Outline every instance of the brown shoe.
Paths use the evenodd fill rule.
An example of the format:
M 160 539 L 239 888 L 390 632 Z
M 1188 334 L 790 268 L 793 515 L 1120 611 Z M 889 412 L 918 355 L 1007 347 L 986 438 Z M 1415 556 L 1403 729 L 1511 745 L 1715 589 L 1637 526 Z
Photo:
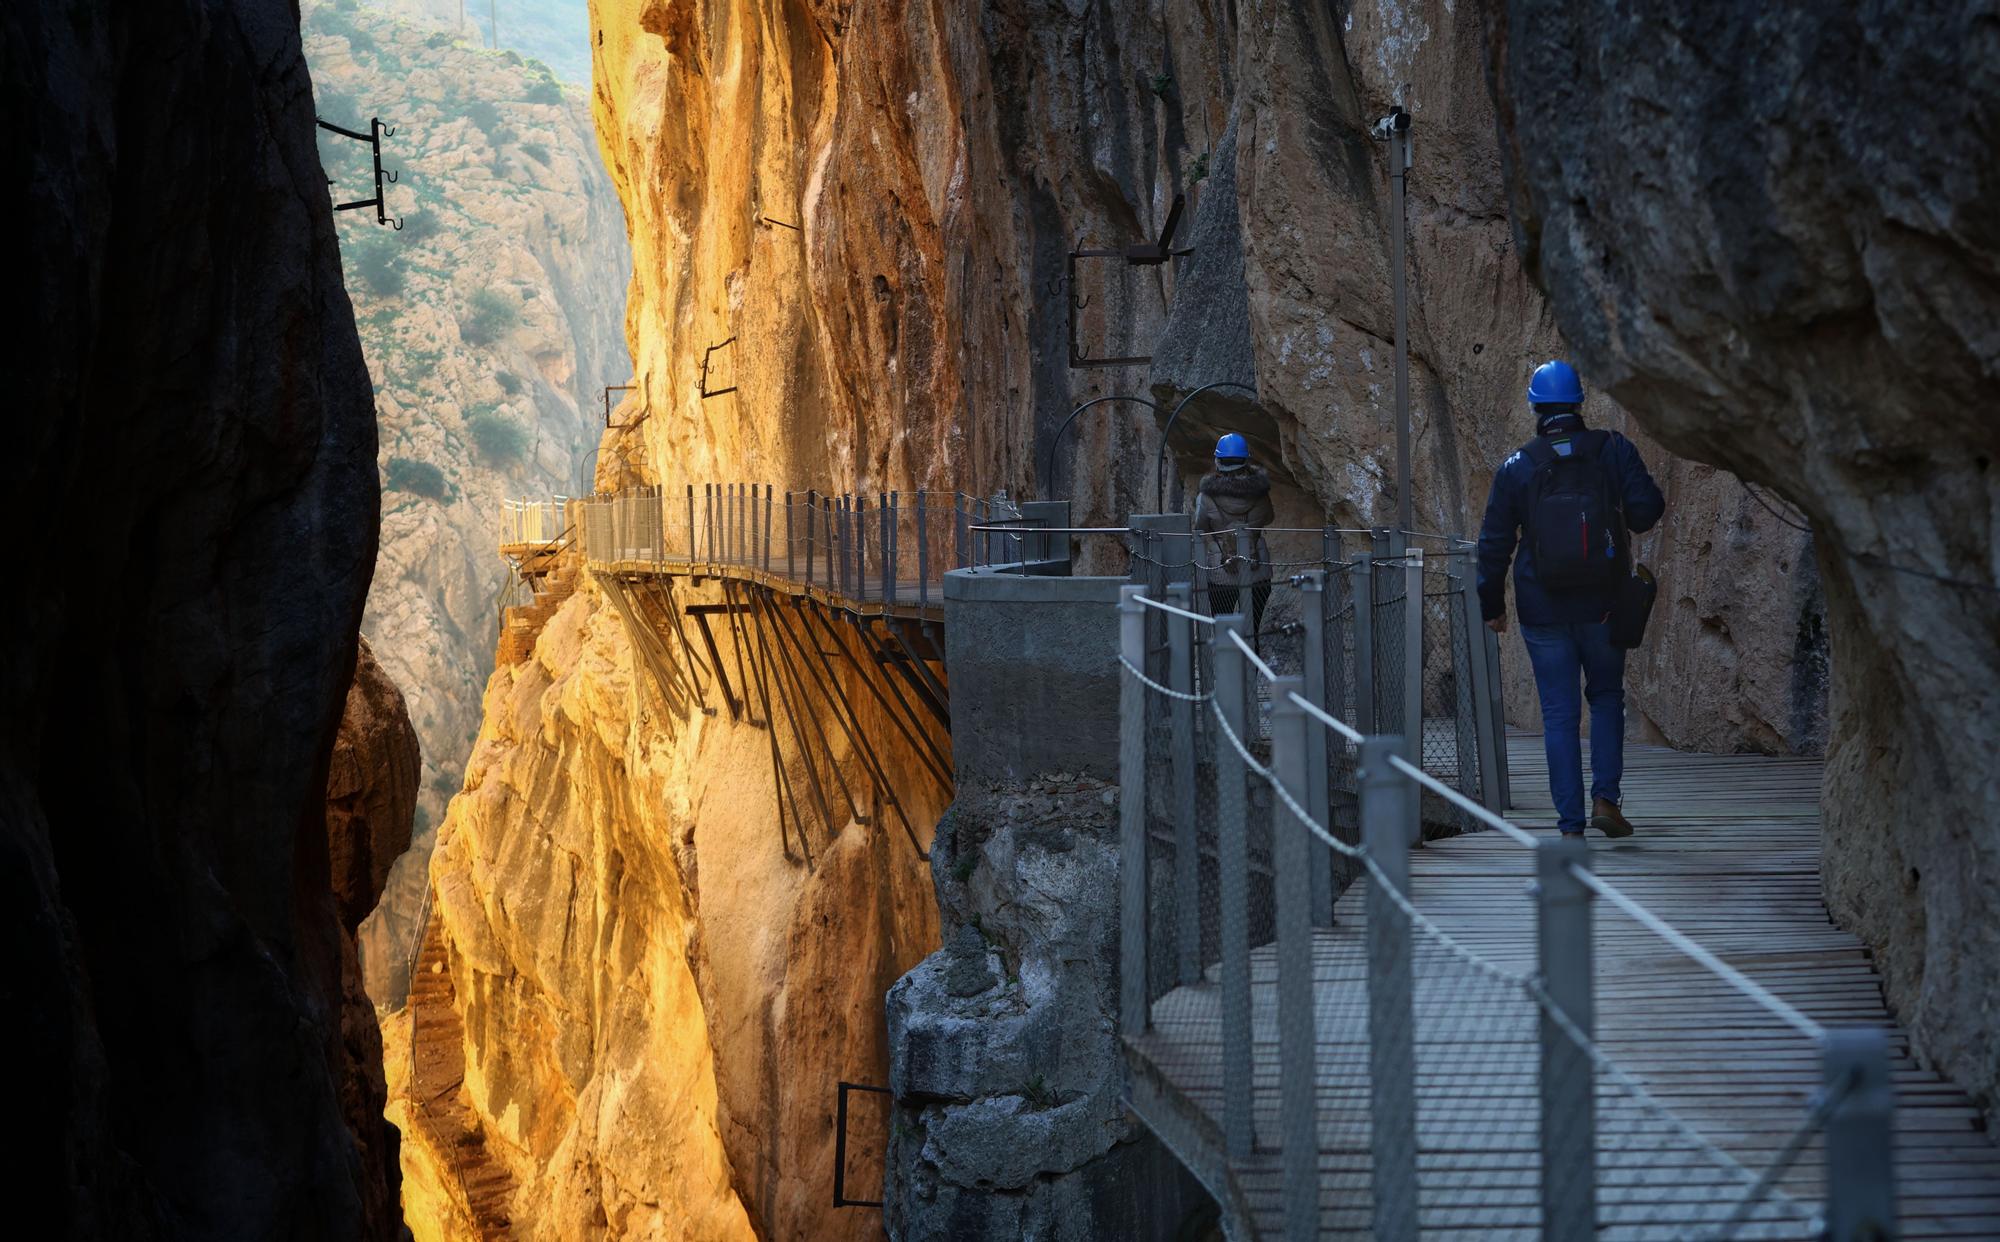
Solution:
M 1602 798 L 1594 798 L 1593 811 L 1590 822 L 1591 827 L 1598 829 L 1611 838 L 1621 838 L 1631 835 L 1634 830 L 1633 826 L 1623 815 L 1619 805 Z

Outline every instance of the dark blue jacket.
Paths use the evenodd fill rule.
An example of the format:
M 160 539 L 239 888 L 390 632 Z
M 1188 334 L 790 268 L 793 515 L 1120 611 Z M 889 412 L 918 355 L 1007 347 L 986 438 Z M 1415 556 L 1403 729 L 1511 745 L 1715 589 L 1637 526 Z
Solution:
M 1477 587 L 1483 619 L 1490 621 L 1505 614 L 1505 579 L 1509 561 L 1513 560 L 1518 620 L 1524 625 L 1552 625 L 1588 623 L 1604 620 L 1612 605 L 1617 588 L 1555 592 L 1542 587 L 1536 577 L 1529 546 L 1522 544 L 1515 555 L 1529 501 L 1534 466 L 1524 451 L 1516 451 L 1504 461 L 1494 478 L 1478 541 Z M 1607 434 L 1601 457 L 1610 464 L 1622 499 L 1627 529 L 1635 533 L 1652 529 L 1664 512 L 1664 498 L 1631 442 L 1614 431 Z

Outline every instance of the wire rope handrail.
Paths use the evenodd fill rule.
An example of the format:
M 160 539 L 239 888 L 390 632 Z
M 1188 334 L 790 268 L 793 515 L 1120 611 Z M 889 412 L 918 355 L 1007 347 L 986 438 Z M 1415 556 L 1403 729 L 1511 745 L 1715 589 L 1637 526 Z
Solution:
M 1212 626 L 1216 622 L 1213 617 L 1181 608 L 1177 606 L 1140 595 L 1135 597 L 1137 602 L 1166 614 L 1183 618 L 1193 622 Z
M 1389 760 L 1390 766 L 1409 777 L 1421 786 L 1442 797 L 1459 809 L 1466 812 L 1520 844 L 1532 849 L 1539 843 L 1530 832 L 1489 810 L 1399 757 L 1393 755 Z
M 1813 1040 L 1824 1041 L 1827 1033 L 1824 1027 L 1720 959 L 1704 947 L 1609 882 L 1588 869 L 1571 865 L 1569 869 L 1579 882 L 1617 907 L 1629 917 L 1781 1020 Z
M 1236 631 L 1230 631 L 1229 636 L 1231 640 L 1239 649 L 1244 656 L 1266 681 L 1276 682 L 1277 674 Z
M 1726 963 L 1684 933 L 1587 868 L 1570 867 L 1580 882 L 1733 988 L 1809 1038 L 1824 1041 L 1826 1028 Z M 1540 842 L 1531 832 L 1483 806 L 1400 756 L 1389 756 L 1389 767 L 1520 845 L 1534 850 Z M 1310 717 L 1357 745 L 1364 736 L 1294 691 L 1286 697 Z M 1277 674 L 1235 630 L 1227 635 L 1266 682 L 1277 682 Z M 1331 842 L 1335 838 L 1294 804 L 1290 809 L 1320 838 Z M 1138 601 L 1174 614 L 1192 615 L 1139 594 Z M 1245 749 L 1242 758 L 1261 772 Z M 1236 742 L 1225 721 L 1222 731 Z

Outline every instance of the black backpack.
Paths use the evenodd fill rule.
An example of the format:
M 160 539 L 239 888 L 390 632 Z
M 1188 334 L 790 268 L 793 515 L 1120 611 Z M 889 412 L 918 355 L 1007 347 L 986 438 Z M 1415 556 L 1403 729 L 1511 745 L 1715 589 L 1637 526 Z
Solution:
M 1623 516 L 1620 489 L 1612 465 L 1603 459 L 1611 434 L 1601 430 L 1586 430 L 1548 437 L 1539 436 L 1522 448 L 1533 466 L 1524 525 L 1538 583 L 1556 592 L 1611 587 L 1621 583 L 1629 574 L 1628 534 Z

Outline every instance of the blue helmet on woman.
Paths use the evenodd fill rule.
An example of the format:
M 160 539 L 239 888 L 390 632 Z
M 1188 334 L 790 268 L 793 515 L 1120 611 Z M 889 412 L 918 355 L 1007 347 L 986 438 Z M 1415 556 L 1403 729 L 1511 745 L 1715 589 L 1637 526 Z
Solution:
M 1567 405 L 1580 405 L 1584 399 L 1584 392 L 1577 372 L 1567 362 L 1552 359 L 1538 367 L 1533 374 L 1527 392 L 1527 400 L 1532 405 L 1556 404 Z
M 1214 456 L 1218 463 L 1240 464 L 1249 457 L 1246 439 L 1238 433 L 1227 433 L 1219 438 L 1215 449 Z

